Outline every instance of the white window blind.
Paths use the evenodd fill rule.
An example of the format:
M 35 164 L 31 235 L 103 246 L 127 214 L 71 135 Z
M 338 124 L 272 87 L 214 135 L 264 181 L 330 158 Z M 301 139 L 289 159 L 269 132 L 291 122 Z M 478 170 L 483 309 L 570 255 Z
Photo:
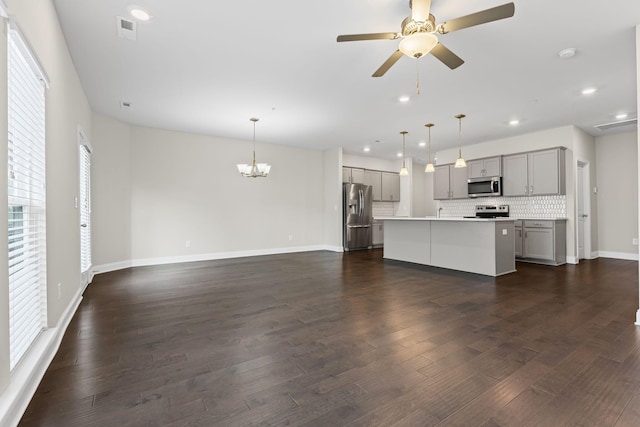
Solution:
M 81 226 L 80 233 L 81 265 L 81 273 L 84 275 L 88 272 L 91 266 L 91 202 L 90 179 L 90 169 L 91 165 L 90 158 L 90 147 L 83 143 L 80 147 L 80 200 L 80 222 Z
M 46 244 L 45 235 L 45 85 L 42 77 L 33 66 L 33 61 L 25 55 L 26 45 L 16 31 L 10 31 L 8 48 L 8 243 L 9 283 L 10 369 L 14 368 L 46 325 Z

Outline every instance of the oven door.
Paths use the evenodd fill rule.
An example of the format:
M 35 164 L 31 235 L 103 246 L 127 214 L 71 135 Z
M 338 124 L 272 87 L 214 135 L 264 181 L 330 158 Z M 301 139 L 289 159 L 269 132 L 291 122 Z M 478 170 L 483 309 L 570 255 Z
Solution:
M 483 177 L 481 178 L 474 178 L 468 179 L 468 197 L 474 197 L 501 196 L 501 177 Z

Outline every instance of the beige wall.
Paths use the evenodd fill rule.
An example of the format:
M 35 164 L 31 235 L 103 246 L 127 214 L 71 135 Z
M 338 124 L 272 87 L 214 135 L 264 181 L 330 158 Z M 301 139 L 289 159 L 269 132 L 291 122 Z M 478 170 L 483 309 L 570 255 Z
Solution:
M 120 265 L 126 265 L 131 259 L 131 155 L 130 126 L 118 121 L 96 113 L 92 115 L 93 138 L 92 171 L 92 254 L 93 264 L 97 266 Z
M 324 243 L 330 248 L 341 251 L 342 245 L 342 175 L 343 153 L 341 147 L 324 151 L 324 210 L 325 214 L 324 227 Z
M 91 140 L 91 118 L 90 109 L 69 53 L 51 0 L 11 0 L 9 4 L 9 14 L 14 16 L 28 42 L 34 51 L 50 80 L 50 86 L 46 91 L 47 233 L 47 301 L 48 325 L 52 327 L 58 325 L 61 315 L 70 304 L 80 289 L 79 237 L 80 223 L 75 201 L 79 191 L 78 125 L 84 130 L 87 137 Z M 7 331 L 6 277 L 0 295 L 0 338 L 3 342 L 0 358 L 0 391 L 8 385 L 8 361 L 5 355 Z M 0 164 L 5 168 L 0 186 L 6 200 L 6 110 L 0 121 L 1 147 Z M 0 39 L 0 58 L 2 62 L 0 80 L 6 82 L 6 30 Z M 0 239 L 0 257 L 6 253 L 6 226 Z M 0 84 L 0 104 L 6 105 L 6 84 Z M 0 221 L 6 220 L 6 210 L 0 215 Z M 60 295 L 58 295 L 58 283 L 60 283 Z
M 131 126 L 131 256 L 135 264 L 164 258 L 198 256 L 205 254 L 230 254 L 243 252 L 316 246 L 324 245 L 324 154 L 320 151 L 257 143 L 256 148 L 258 161 L 268 162 L 273 166 L 269 177 L 252 179 L 239 176 L 235 164 L 251 162 L 251 142 Z
M 632 246 L 632 238 L 638 238 L 638 156 L 637 131 L 598 137 L 596 141 L 596 156 L 598 160 L 597 187 L 599 252 L 618 253 L 630 255 L 638 253 L 638 246 Z

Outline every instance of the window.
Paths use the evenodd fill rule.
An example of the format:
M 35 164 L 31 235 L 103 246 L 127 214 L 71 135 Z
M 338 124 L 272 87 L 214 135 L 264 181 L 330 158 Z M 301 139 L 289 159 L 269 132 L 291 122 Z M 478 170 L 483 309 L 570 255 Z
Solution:
M 80 202 L 80 238 L 81 271 L 83 278 L 84 284 L 88 284 L 91 265 L 91 202 L 90 179 L 90 171 L 91 163 L 90 159 L 91 149 L 82 132 L 79 132 L 80 146 L 79 154 L 80 162 L 80 169 L 79 173 L 80 179 L 80 190 L 79 188 Z
M 27 46 L 17 29 L 11 29 L 8 39 L 8 212 L 8 236 L 10 369 L 15 367 L 46 325 L 46 267 L 45 210 L 45 80 Z

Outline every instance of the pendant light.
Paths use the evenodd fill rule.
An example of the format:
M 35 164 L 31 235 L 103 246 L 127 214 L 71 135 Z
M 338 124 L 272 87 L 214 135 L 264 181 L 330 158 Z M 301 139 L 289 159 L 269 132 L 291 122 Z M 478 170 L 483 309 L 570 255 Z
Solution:
M 253 161 L 251 165 L 245 164 L 237 164 L 238 170 L 242 176 L 247 177 L 255 178 L 260 177 L 267 177 L 270 171 L 271 165 L 264 163 L 256 163 L 255 144 L 255 130 L 256 122 L 260 120 L 257 118 L 250 118 L 250 121 L 253 122 Z
M 432 164 L 431 159 L 430 149 L 431 147 L 431 128 L 435 125 L 433 123 L 429 123 L 424 126 L 428 128 L 428 155 L 427 164 L 425 170 L 426 173 L 431 173 L 435 171 L 434 165 Z
M 402 167 L 399 173 L 400 176 L 407 176 L 408 174 L 408 169 L 406 168 L 405 159 L 405 135 L 409 132 L 405 131 L 401 131 L 400 133 L 402 134 L 403 140 L 403 150 L 402 154 L 403 160 Z
M 461 153 L 461 124 L 462 118 L 467 117 L 463 114 L 459 114 L 455 116 L 459 121 L 459 156 L 455 163 L 454 167 L 457 168 L 463 168 L 467 166 L 465 161 Z

